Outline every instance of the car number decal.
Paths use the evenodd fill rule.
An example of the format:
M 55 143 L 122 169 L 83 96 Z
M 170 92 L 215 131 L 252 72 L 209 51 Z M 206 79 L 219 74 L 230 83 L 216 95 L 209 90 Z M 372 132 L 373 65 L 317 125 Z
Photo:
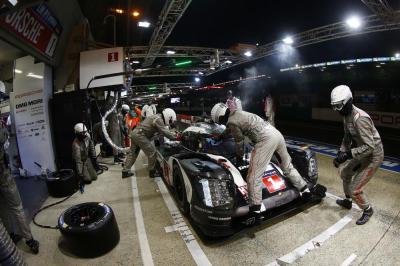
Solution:
M 277 175 L 275 171 L 271 172 L 270 172 L 265 176 L 264 176 L 262 180 L 269 193 L 272 193 L 285 189 L 286 187 L 284 180 L 278 175 Z

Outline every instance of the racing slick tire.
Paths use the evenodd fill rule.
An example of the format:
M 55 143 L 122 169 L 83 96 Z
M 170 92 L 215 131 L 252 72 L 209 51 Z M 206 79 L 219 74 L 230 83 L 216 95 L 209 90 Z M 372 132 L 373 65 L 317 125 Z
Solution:
M 187 197 L 183 175 L 179 166 L 177 163 L 174 163 L 173 170 L 173 179 L 174 197 L 177 203 L 179 209 L 183 214 L 188 215 L 190 211 L 190 205 L 187 199 Z
M 74 193 L 78 188 L 76 177 L 73 170 L 71 169 L 61 169 L 61 170 L 54 173 L 49 177 L 46 180 L 47 187 L 49 195 L 56 198 L 65 197 L 70 195 Z
M 113 249 L 119 242 L 120 236 L 118 225 L 111 207 L 106 204 L 97 202 L 86 202 L 71 207 L 62 213 L 58 220 L 58 226 L 63 238 L 63 245 L 67 251 L 78 257 L 90 258 L 102 255 Z

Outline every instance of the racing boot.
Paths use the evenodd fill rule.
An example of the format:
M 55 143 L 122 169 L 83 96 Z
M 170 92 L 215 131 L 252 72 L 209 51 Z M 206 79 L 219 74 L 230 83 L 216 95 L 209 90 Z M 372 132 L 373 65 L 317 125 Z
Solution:
M 150 170 L 149 173 L 149 177 L 152 178 L 159 177 L 160 175 L 157 170 L 153 169 L 154 170 Z
M 123 179 L 126 178 L 133 176 L 135 174 L 130 170 L 123 170 L 122 173 L 122 177 Z
M 310 190 L 307 186 L 306 184 L 300 191 L 301 196 L 304 200 L 308 200 L 312 198 L 313 195 Z
M 261 207 L 261 205 L 253 205 L 249 207 L 249 214 L 247 218 L 242 223 L 247 226 L 255 226 L 260 225 L 260 224 L 263 219 L 263 218 L 260 211 Z
M 122 159 L 117 156 L 114 156 L 114 163 L 116 164 L 125 162 L 122 160 Z
M 371 217 L 372 216 L 374 212 L 371 206 L 370 206 L 365 209 L 364 210 L 362 215 L 361 218 L 359 218 L 356 222 L 357 225 L 363 225 L 368 222 Z
M 349 198 L 345 198 L 347 199 L 340 199 L 336 200 L 336 203 L 341 206 L 347 209 L 351 209 L 352 207 L 352 200 Z
M 36 240 L 32 238 L 33 239 L 28 240 L 25 242 L 32 252 L 32 253 L 37 254 L 39 253 L 39 242 Z

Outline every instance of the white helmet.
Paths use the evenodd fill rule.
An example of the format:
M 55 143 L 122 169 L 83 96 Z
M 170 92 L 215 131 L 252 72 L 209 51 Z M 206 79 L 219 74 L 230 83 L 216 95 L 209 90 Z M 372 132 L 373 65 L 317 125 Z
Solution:
M 141 114 L 143 115 L 141 116 L 145 118 L 150 116 L 153 115 L 153 110 L 150 106 L 146 104 L 146 105 L 143 106 Z
M 215 104 L 211 111 L 211 116 L 212 120 L 216 123 L 219 123 L 219 120 L 220 116 L 224 116 L 225 115 L 228 108 L 226 104 L 222 103 Z
M 342 110 L 342 109 L 345 105 L 348 102 L 353 98 L 352 93 L 349 87 L 345 85 L 341 85 L 334 88 L 331 93 L 331 105 L 334 110 L 338 111 Z
M 78 123 L 74 126 L 74 130 L 76 134 L 78 134 L 82 133 L 87 132 L 87 130 L 86 126 L 82 123 Z
M 130 108 L 129 105 L 125 104 L 122 105 L 122 110 L 128 112 L 129 112 Z
M 177 118 L 176 114 L 174 110 L 170 108 L 167 108 L 162 111 L 162 116 L 163 114 L 164 120 L 166 125 L 170 125 L 175 122 Z

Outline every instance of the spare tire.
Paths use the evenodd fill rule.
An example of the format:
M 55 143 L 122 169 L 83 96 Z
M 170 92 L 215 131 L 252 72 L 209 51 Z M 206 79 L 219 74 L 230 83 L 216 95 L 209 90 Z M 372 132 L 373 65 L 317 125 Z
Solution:
M 63 169 L 59 171 L 54 173 L 46 179 L 46 182 L 49 194 L 53 197 L 65 197 L 70 195 L 74 193 L 78 188 L 77 180 L 75 176 L 74 171 L 71 169 Z
M 89 202 L 76 205 L 68 209 L 61 214 L 58 220 L 58 226 L 63 238 L 65 246 L 68 252 L 80 257 L 96 257 L 104 254 L 111 250 L 119 243 L 120 235 L 118 226 L 113 212 L 110 206 L 103 203 L 93 202 Z

